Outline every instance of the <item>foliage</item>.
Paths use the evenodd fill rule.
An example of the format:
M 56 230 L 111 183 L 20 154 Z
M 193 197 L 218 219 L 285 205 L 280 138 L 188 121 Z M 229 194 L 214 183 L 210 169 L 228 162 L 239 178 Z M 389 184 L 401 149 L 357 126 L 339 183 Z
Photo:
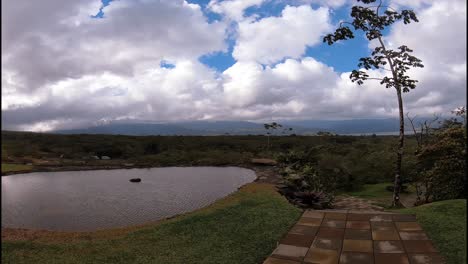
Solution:
M 337 188 L 342 188 L 347 185 L 356 190 L 363 183 L 370 183 L 389 182 L 392 178 L 393 146 L 396 136 L 378 136 L 374 138 L 367 136 L 277 136 L 271 137 L 270 152 L 265 149 L 265 136 L 130 136 L 108 135 L 61 135 L 2 131 L 2 158 L 6 163 L 23 162 L 26 157 L 50 161 L 39 166 L 45 166 L 59 162 L 64 166 L 71 162 L 75 165 L 81 162 L 86 162 L 86 166 L 96 166 L 117 165 L 127 163 L 133 163 L 137 166 L 188 166 L 249 165 L 251 159 L 260 157 L 276 159 L 280 153 L 289 152 L 303 153 L 316 148 L 306 160 L 314 158 L 319 170 L 327 170 L 327 174 L 332 173 L 335 167 L 351 175 L 349 183 L 340 171 L 335 172 L 341 176 L 337 184 Z M 116 145 L 122 153 L 120 158 L 110 155 L 111 161 L 88 159 L 98 151 L 111 148 Z M 414 153 L 416 146 L 416 139 L 408 138 L 405 152 Z M 411 171 L 416 159 L 415 155 L 409 155 L 405 161 Z M 47 152 L 40 150 L 45 146 L 49 148 Z M 67 159 L 58 159 L 63 153 Z M 156 154 L 156 148 L 148 147 L 153 145 L 158 147 Z
M 284 186 L 280 190 L 289 200 L 302 207 L 311 207 L 317 209 L 329 208 L 332 204 L 336 187 L 336 180 L 334 175 L 328 175 L 318 170 L 317 148 L 313 148 L 306 152 L 291 152 L 280 155 L 278 160 L 282 168 L 283 182 Z
M 433 140 L 423 146 L 420 153 L 417 154 L 418 162 L 418 171 L 419 175 L 415 179 L 424 183 L 425 190 L 424 191 L 425 202 L 461 198 L 466 198 L 466 185 L 466 128 L 461 123 L 451 120 L 446 120 L 441 128 L 434 133 Z

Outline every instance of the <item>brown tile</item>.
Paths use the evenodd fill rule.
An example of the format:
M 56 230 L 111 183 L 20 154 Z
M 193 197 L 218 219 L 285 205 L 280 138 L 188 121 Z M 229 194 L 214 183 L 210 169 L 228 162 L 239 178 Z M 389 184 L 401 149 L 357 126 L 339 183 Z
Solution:
M 324 219 L 322 222 L 321 226 L 327 227 L 340 228 L 345 228 L 345 223 L 347 223 L 343 220 L 340 220 Z
M 426 234 L 422 231 L 417 231 L 407 232 L 401 231 L 403 232 L 399 232 L 400 236 L 402 240 L 429 240 L 429 239 Z
M 373 255 L 369 253 L 347 252 L 343 252 L 340 257 L 340 264 L 372 264 L 374 263 L 374 259 Z
M 416 216 L 414 215 L 401 214 L 397 214 L 392 216 L 393 221 L 398 222 L 415 221 L 417 221 Z
M 439 254 L 435 253 L 429 253 L 425 254 L 409 254 L 409 258 L 411 262 L 411 264 L 444 264 L 446 263 L 442 257 Z
M 336 228 L 324 227 L 320 227 L 316 236 L 322 238 L 331 238 L 342 239 L 344 234 L 344 229 Z
M 314 236 L 309 236 L 294 234 L 287 234 L 282 240 L 281 238 L 280 244 L 291 245 L 302 247 L 309 247 L 311 246 L 314 239 Z
M 322 219 L 314 218 L 301 217 L 297 223 L 297 224 L 301 225 L 312 226 L 320 226 Z
M 368 221 L 375 215 L 371 214 L 361 214 L 349 213 L 347 217 L 347 220 L 350 221 Z
M 294 260 L 281 259 L 270 257 L 263 262 L 263 264 L 299 264 L 302 262 L 292 261 Z
M 370 222 L 371 224 L 371 229 L 374 230 L 391 230 L 396 231 L 396 229 L 393 222 Z
M 385 221 L 392 221 L 392 215 L 378 214 L 380 215 L 376 215 L 372 217 L 371 217 L 369 221 L 374 222 L 374 221 L 378 222 Z
M 311 236 L 315 236 L 318 230 L 318 227 L 307 226 L 303 225 L 296 225 L 288 232 L 291 234 L 295 234 Z
M 345 232 L 344 237 L 345 239 L 362 240 L 371 240 L 372 238 L 371 232 L 370 230 L 356 229 L 346 229 Z
M 346 218 L 347 214 L 345 213 L 338 213 L 332 212 L 329 212 L 325 213 L 325 219 L 340 220 L 346 220 Z
M 289 259 L 299 261 L 303 260 L 302 259 L 306 254 L 309 249 L 310 248 L 304 247 L 300 247 L 289 245 L 279 244 L 277 248 L 273 251 L 272 256 L 272 257 L 284 259 Z
M 323 212 L 319 212 L 310 210 L 308 210 L 303 213 L 302 217 L 314 218 L 318 218 L 320 219 L 324 217 L 324 213 Z
M 343 242 L 343 251 L 362 252 L 372 253 L 373 251 L 373 245 L 372 240 L 353 240 L 345 239 Z
M 317 236 L 313 242 L 312 247 L 325 249 L 341 251 L 342 245 L 342 241 L 341 239 L 337 239 L 319 238 Z
M 370 229 L 370 223 L 367 221 L 347 221 L 346 224 L 346 228 L 351 229 Z
M 372 239 L 375 240 L 400 240 L 398 233 L 394 230 L 373 230 L 372 233 Z
M 410 263 L 406 254 L 400 253 L 377 253 L 379 254 L 375 254 L 375 264 L 408 264 Z
M 304 259 L 304 263 L 310 263 L 331 264 L 338 264 L 339 256 L 339 252 L 335 250 L 331 250 L 318 248 L 311 248 Z
M 395 224 L 396 228 L 400 231 L 421 231 L 422 229 L 420 225 L 416 222 L 395 222 Z
M 402 242 L 397 240 L 392 240 L 394 241 L 374 241 L 374 251 L 377 253 L 405 253 L 405 251 Z
M 405 249 L 408 253 L 432 253 L 437 252 L 436 248 L 433 245 L 431 241 L 427 240 L 413 240 L 415 241 L 409 240 L 404 240 L 403 242 Z

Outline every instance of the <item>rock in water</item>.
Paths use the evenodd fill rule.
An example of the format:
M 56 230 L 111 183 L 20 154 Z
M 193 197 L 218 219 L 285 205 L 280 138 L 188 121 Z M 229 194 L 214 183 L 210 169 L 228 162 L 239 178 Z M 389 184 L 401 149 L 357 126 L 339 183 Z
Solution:
M 141 179 L 139 178 L 133 178 L 129 180 L 131 181 L 129 182 L 141 182 Z

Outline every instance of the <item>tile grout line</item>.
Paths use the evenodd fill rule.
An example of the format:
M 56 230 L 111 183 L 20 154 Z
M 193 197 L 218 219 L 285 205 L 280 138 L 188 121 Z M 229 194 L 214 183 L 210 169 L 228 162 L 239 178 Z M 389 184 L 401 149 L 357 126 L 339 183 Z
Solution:
M 319 226 L 318 225 L 317 230 L 314 236 L 314 238 L 311 245 L 310 245 L 308 250 L 307 250 L 306 254 L 302 259 L 301 263 L 305 263 L 304 260 L 305 262 L 305 257 L 306 257 L 309 251 L 310 251 L 313 244 L 317 237 L 317 235 L 321 226 L 322 223 L 325 217 L 325 213 L 323 213 L 323 217 L 321 219 Z
M 346 211 L 345 226 L 344 231 L 343 233 L 341 250 L 340 250 L 338 258 L 338 263 L 340 263 L 343 250 L 344 246 L 344 239 L 346 231 L 346 225 L 348 220 L 348 216 L 349 210 Z

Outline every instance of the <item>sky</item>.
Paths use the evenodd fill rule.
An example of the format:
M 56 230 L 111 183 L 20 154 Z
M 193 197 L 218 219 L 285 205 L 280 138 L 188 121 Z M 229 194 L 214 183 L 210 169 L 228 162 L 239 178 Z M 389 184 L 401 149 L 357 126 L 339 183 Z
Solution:
M 357 2 L 349 0 L 88 0 L 73 1 L 53 0 L 31 1 L 27 0 L 2 0 L 2 129 L 36 131 L 84 127 L 116 120 L 144 120 L 160 122 L 195 120 L 242 120 L 249 121 L 310 119 L 398 118 L 398 108 L 395 90 L 387 89 L 372 79 L 360 86 L 350 81 L 349 73 L 357 68 L 358 58 L 368 56 L 376 44 L 368 42 L 362 34 L 356 34 L 356 38 L 330 46 L 322 41 L 324 35 L 333 32 L 341 21 L 349 21 L 351 6 Z M 419 81 L 415 90 L 404 94 L 405 111 L 417 116 L 445 115 L 455 108 L 466 104 L 466 2 L 462 0 L 386 0 L 385 4 L 396 10 L 413 9 L 421 22 L 406 25 L 401 22 L 396 23 L 385 31 L 384 40 L 388 48 L 396 48 L 407 44 L 423 62 L 425 68 L 411 69 L 408 74 Z M 371 70 L 371 76 L 389 75 L 385 70 Z

